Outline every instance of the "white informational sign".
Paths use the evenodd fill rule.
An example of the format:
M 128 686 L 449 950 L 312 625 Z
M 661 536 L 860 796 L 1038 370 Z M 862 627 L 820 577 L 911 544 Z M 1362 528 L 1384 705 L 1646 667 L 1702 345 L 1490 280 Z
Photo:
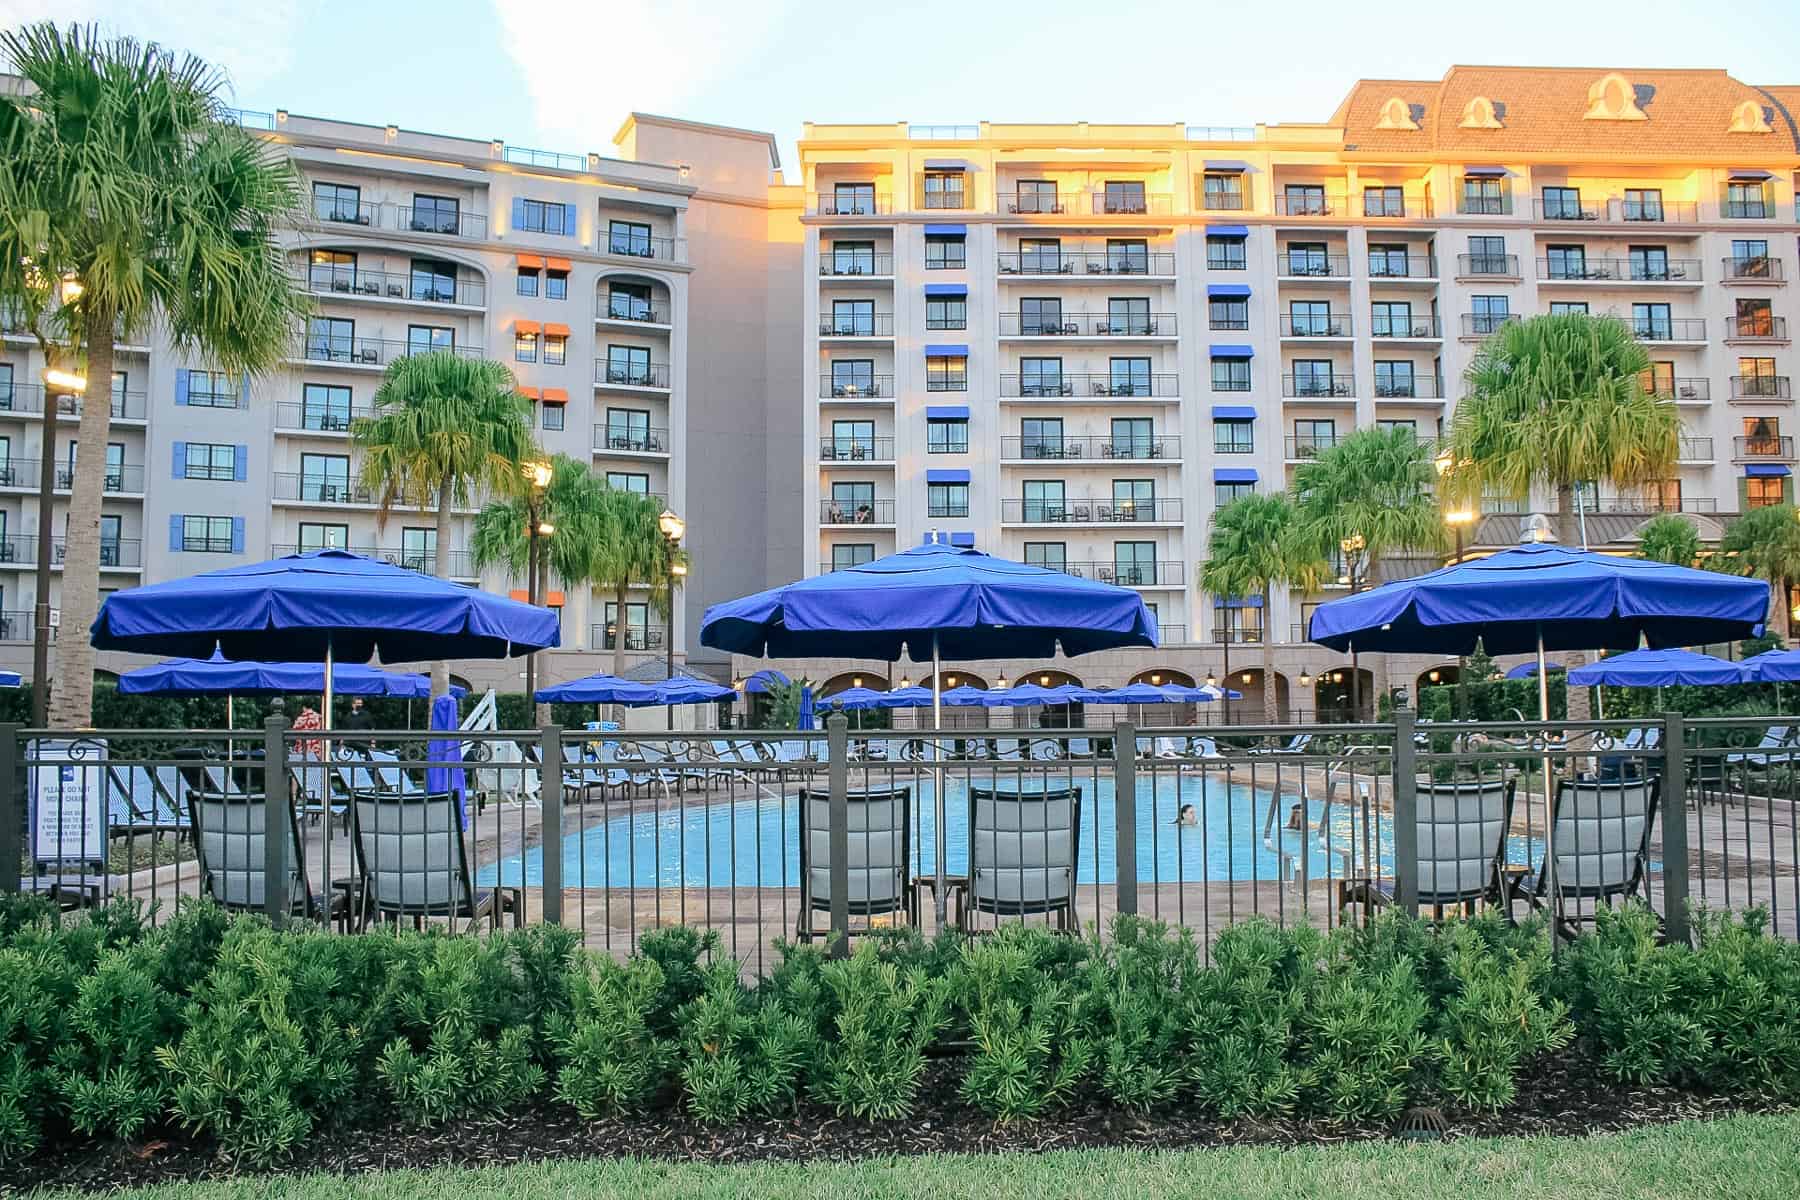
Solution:
M 107 801 L 103 780 L 108 746 L 97 739 L 56 740 L 39 739 L 32 742 L 29 753 L 31 784 L 31 852 L 38 863 L 102 864 L 106 861 Z

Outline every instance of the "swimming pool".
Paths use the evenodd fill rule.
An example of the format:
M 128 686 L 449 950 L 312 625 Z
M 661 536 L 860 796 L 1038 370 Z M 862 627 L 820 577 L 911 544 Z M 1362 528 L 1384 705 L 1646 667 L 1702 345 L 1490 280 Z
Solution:
M 796 887 L 799 880 L 799 810 L 797 797 L 763 796 L 620 815 L 564 837 L 561 847 L 565 888 Z M 1135 788 L 1138 879 L 1146 883 L 1276 881 L 1281 871 L 1277 851 L 1265 845 L 1262 831 L 1271 793 L 1209 775 L 1140 777 Z M 1073 780 L 1082 790 L 1077 882 L 1106 884 L 1116 882 L 1115 788 L 1111 777 L 1087 775 Z M 935 873 L 935 810 L 931 778 L 922 775 L 913 780 L 912 874 Z M 946 793 L 947 874 L 966 872 L 968 815 L 967 781 L 952 778 Z M 1352 845 L 1351 816 L 1342 803 L 1334 804 L 1328 848 L 1315 838 L 1309 857 L 1309 876 L 1320 879 L 1345 873 L 1338 852 Z M 481 885 L 541 885 L 544 848 L 536 847 L 480 870 Z M 1385 873 L 1392 870 L 1391 832 L 1383 818 L 1377 850 Z M 1509 838 L 1508 860 L 1528 862 L 1529 839 Z M 1280 829 L 1276 846 L 1297 855 L 1303 835 Z M 1183 804 L 1194 804 L 1200 817 L 1198 825 L 1177 826 L 1176 815 Z M 1308 829 L 1316 829 L 1323 801 L 1308 800 Z M 1300 796 L 1283 792 L 1277 811 L 1284 816 Z M 1052 787 L 1068 783 L 1053 777 L 1046 781 Z

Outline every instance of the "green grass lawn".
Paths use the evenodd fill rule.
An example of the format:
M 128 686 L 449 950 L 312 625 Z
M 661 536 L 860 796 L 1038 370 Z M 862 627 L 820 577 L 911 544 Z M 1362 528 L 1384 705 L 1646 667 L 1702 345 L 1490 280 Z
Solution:
M 1198 1196 L 1213 1200 L 1488 1200 L 1501 1197 L 1588 1200 L 1794 1197 L 1800 1178 L 1800 1114 L 1683 1123 L 1594 1138 L 1473 1140 L 1431 1145 L 1376 1143 L 1290 1149 L 1239 1149 L 1174 1153 L 1100 1151 L 897 1159 L 850 1164 L 702 1166 L 636 1162 L 570 1162 L 477 1170 L 400 1171 L 345 1179 L 334 1177 L 257 1178 L 203 1185 L 174 1185 L 123 1193 L 128 1200 L 221 1200 L 256 1197 L 332 1200 L 450 1196 L 524 1200 L 570 1196 L 666 1200 L 690 1198 L 860 1200 L 879 1196 L 939 1200 L 1073 1196 L 1145 1200 Z

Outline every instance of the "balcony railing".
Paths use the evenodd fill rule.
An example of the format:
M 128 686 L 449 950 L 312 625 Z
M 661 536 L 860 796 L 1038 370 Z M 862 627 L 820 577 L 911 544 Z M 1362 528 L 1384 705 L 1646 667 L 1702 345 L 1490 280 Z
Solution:
M 278 430 L 339 433 L 348 433 L 356 419 L 371 416 L 373 409 L 367 404 L 334 407 L 300 402 L 278 402 L 275 406 L 275 426 Z
M 1671 379 L 1652 381 L 1646 390 L 1655 398 L 1676 402 L 1697 402 L 1710 400 L 1710 380 L 1704 377 L 1681 377 Z
M 1061 436 L 1001 437 L 1002 458 L 1009 460 L 1167 460 L 1180 458 L 1180 438 L 1175 435 L 1138 436 L 1117 434 L 1084 435 L 1074 434 Z
M 1339 398 L 1352 397 L 1356 394 L 1353 375 L 1347 372 L 1326 377 L 1282 375 L 1283 396 L 1291 398 Z
M 310 210 L 311 220 L 323 224 L 374 227 L 380 224 L 381 205 L 374 202 L 356 202 L 315 197 Z
M 854 500 L 824 499 L 820 501 L 819 519 L 822 526 L 885 525 L 894 523 L 894 501 L 890 498 L 884 499 Z
M 1383 374 L 1378 371 L 1374 379 L 1373 394 L 1376 399 L 1439 399 L 1447 397 L 1442 379 L 1435 376 L 1420 374 L 1407 375 Z
M 1698 207 L 1695 202 L 1665 200 L 1657 198 L 1614 198 L 1607 201 L 1606 220 L 1633 223 L 1695 223 L 1698 219 Z
M 1064 250 L 1060 251 L 1001 252 L 997 255 L 999 275 L 1042 276 L 1096 275 L 1103 276 L 1173 276 L 1175 272 L 1175 255 L 1170 252 L 1125 253 L 1104 251 L 1089 253 Z
M 1780 282 L 1784 280 L 1783 265 L 1781 258 L 1770 256 L 1731 256 L 1723 259 L 1723 281 L 1728 282 Z
M 1155 313 L 1109 314 L 1070 313 L 1054 314 L 1023 314 L 1016 312 L 999 313 L 999 337 L 1174 337 L 1177 331 L 1176 314 Z
M 33 610 L 8 610 L 0 613 L 0 642 L 15 643 L 27 643 L 33 640 L 35 628 L 35 615 Z M 49 632 L 52 641 L 56 641 L 57 627 L 52 625 Z
M 820 438 L 819 459 L 824 462 L 887 462 L 894 460 L 894 438 L 890 436 L 832 436 Z
M 1046 500 L 1009 498 L 1002 501 L 1002 518 L 1004 522 L 1035 524 L 1084 523 L 1127 524 L 1134 523 L 1171 523 L 1181 521 L 1181 499 L 1173 497 L 1131 500 L 1096 498 Z
M 835 254 L 826 249 L 820 256 L 820 275 L 835 277 L 872 276 L 887 276 L 893 274 L 894 258 L 892 254 Z
M 1173 209 L 1172 195 L 1164 193 L 1147 193 L 1140 195 L 1107 194 L 1103 191 L 1059 191 L 1054 194 L 1006 192 L 997 194 L 998 211 L 1003 214 L 1036 215 L 1078 214 L 1083 215 L 1168 215 Z
M 1457 255 L 1457 272 L 1459 276 L 1510 278 L 1518 278 L 1520 273 L 1519 257 L 1513 254 L 1465 254 Z
M 1731 399 L 1759 401 L 1791 399 L 1791 383 L 1789 375 L 1732 375 L 1731 380 Z
M 890 312 L 854 315 L 827 315 L 820 318 L 819 333 L 820 337 L 851 338 L 892 337 L 894 331 L 893 316 Z
M 459 210 L 448 212 L 439 209 L 408 206 L 397 206 L 395 228 L 406 232 L 423 233 L 483 240 L 487 237 L 487 215 Z
M 592 448 L 598 451 L 614 451 L 640 453 L 667 453 L 671 447 L 667 428 L 649 427 L 610 426 L 606 424 L 595 424 L 592 428 L 593 441 Z
M 622 295 L 609 295 L 596 298 L 596 319 L 648 324 L 670 324 L 669 312 L 649 302 Z
M 628 624 L 623 627 L 624 649 L 628 652 L 660 652 L 665 648 L 666 627 L 661 625 L 638 625 Z M 622 630 L 615 624 L 595 624 L 590 627 L 590 647 L 597 650 L 611 651 L 617 648 L 616 640 Z
M 108 464 L 103 475 L 103 492 L 110 494 L 136 494 L 144 492 L 145 480 L 143 463 Z M 13 456 L 0 460 L 0 486 L 36 489 L 40 482 L 41 459 Z M 76 465 L 60 460 L 53 467 L 53 487 L 58 492 L 72 491 L 76 470 Z
M 99 542 L 99 564 L 102 570 L 134 570 L 142 567 L 142 543 L 140 539 L 104 538 Z M 14 569 L 28 569 L 36 564 L 37 540 L 35 536 L 24 535 L 0 538 L 0 563 Z M 53 568 L 65 564 L 67 553 L 67 539 L 59 536 L 51 540 L 51 560 Z
M 1315 434 L 1300 436 L 1288 436 L 1285 440 L 1285 457 L 1289 460 L 1305 460 L 1315 458 L 1344 441 L 1347 435 L 1327 434 Z
M 425 575 L 436 575 L 436 550 L 412 550 L 385 548 L 373 546 L 349 546 L 350 553 L 370 558 Z M 451 578 L 476 578 L 478 574 L 473 553 L 465 550 L 452 550 L 449 554 L 448 570 Z M 282 557 L 324 548 L 316 545 L 274 544 L 271 548 L 272 557 Z
M 1263 631 L 1259 628 L 1235 628 L 1215 625 L 1212 631 L 1212 641 L 1221 644 L 1261 644 L 1263 640 Z
M 614 362 L 604 359 L 595 359 L 595 383 L 608 386 L 637 387 L 667 389 L 671 386 L 668 363 L 631 364 Z
M 1640 341 L 1653 342 L 1702 342 L 1706 340 L 1705 320 L 1701 318 L 1641 318 L 1607 314 L 1601 318 L 1628 323 L 1634 336 Z
M 0 414 L 40 414 L 43 410 L 44 389 L 41 385 L 13 384 L 0 384 Z M 146 415 L 146 397 L 143 391 L 113 392 L 111 399 L 111 415 L 113 419 L 144 420 Z M 52 393 L 56 397 L 58 417 L 79 418 L 83 405 L 83 397 Z
M 1274 197 L 1276 215 L 1299 217 L 1342 217 L 1348 215 L 1350 210 L 1344 192 L 1309 193 L 1280 191 Z
M 1403 257 L 1373 251 L 1369 256 L 1368 273 L 1372 280 L 1391 279 L 1421 279 L 1434 278 L 1437 273 L 1437 263 L 1434 255 L 1407 255 Z
M 1725 338 L 1729 341 L 1761 341 L 1780 342 L 1788 340 L 1787 318 L 1765 314 L 1737 315 L 1727 318 Z
M 1457 212 L 1463 215 L 1511 215 L 1513 211 L 1513 199 L 1509 191 L 1496 196 L 1470 195 L 1465 194 L 1458 197 Z
M 1539 257 L 1536 261 L 1538 279 L 1547 281 L 1580 282 L 1676 282 L 1699 283 L 1702 279 L 1702 265 L 1699 259 L 1673 259 L 1657 262 L 1648 262 L 1622 258 L 1584 258 L 1572 260 L 1556 260 Z
M 1201 188 L 1202 208 L 1207 211 L 1243 211 L 1247 206 L 1247 198 L 1243 192 L 1208 192 Z
M 503 161 L 531 166 L 577 172 L 585 171 L 588 165 L 586 156 L 505 144 L 502 149 Z
M 1116 376 L 1100 373 L 1065 373 L 1058 376 L 1039 376 L 1001 375 L 1000 396 L 1005 397 L 1088 397 L 1173 398 L 1179 396 L 1179 376 L 1173 373 L 1148 375 Z
M 1378 339 L 1436 339 L 1442 336 L 1441 322 L 1436 314 L 1418 314 L 1407 316 L 1377 313 L 1371 316 L 1371 337 Z
M 340 504 L 374 505 L 379 498 L 378 492 L 350 479 L 278 472 L 273 475 L 273 498 L 279 500 Z
M 1769 459 L 1787 461 L 1793 461 L 1793 438 L 1788 436 L 1741 436 L 1734 439 L 1734 456 L 1740 459 Z
M 1717 499 L 1712 497 L 1696 497 L 1649 495 L 1619 495 L 1599 498 L 1596 507 L 1600 512 L 1629 514 L 1688 513 L 1712 513 L 1717 511 Z
M 418 303 L 453 304 L 478 307 L 485 305 L 485 285 L 481 280 L 469 279 L 444 280 L 431 276 L 379 271 L 348 266 L 310 265 L 305 270 L 303 280 L 307 290 L 314 293 L 401 300 Z
M 295 345 L 295 356 L 311 361 L 360 366 L 381 366 L 404 357 L 446 350 L 465 358 L 484 358 L 483 348 L 475 346 L 445 346 L 369 337 L 301 334 Z
M 1461 317 L 1461 331 L 1464 336 L 1488 336 L 1497 331 L 1506 324 L 1520 319 L 1516 313 L 1463 313 Z
M 870 216 L 891 214 L 893 210 L 891 195 L 882 194 L 875 195 L 831 192 L 820 192 L 815 195 L 810 211 L 813 215 L 830 216 Z
M 1348 255 L 1282 253 L 1278 260 L 1278 274 L 1284 278 L 1348 278 L 1350 274 L 1350 259 Z
M 1601 221 L 1605 208 L 1601 202 L 1582 199 L 1560 199 L 1548 201 L 1540 197 L 1534 197 L 1531 202 L 1532 218 L 1542 221 Z
M 1058 569 L 1073 576 L 1129 587 L 1173 587 L 1183 585 L 1184 564 L 1177 560 L 1149 562 L 1142 561 L 1121 563 L 1105 561 L 1065 562 Z
M 1710 461 L 1713 456 L 1713 441 L 1712 437 L 1688 436 L 1681 436 L 1677 457 L 1684 461 Z
M 1284 338 L 1348 338 L 1352 336 L 1353 326 L 1350 314 L 1335 313 L 1326 315 L 1308 315 L 1280 314 L 1279 319 L 1280 336 Z
M 1726 199 L 1721 201 L 1721 215 L 1728 219 L 1773 219 L 1776 214 L 1776 205 L 1766 200 L 1736 200 Z
M 837 378 L 828 373 L 819 375 L 819 398 L 824 399 L 857 400 L 868 399 L 891 399 L 894 395 L 894 378 L 892 374 L 865 375 L 854 379 Z
M 609 231 L 607 239 L 600 247 L 601 252 L 614 256 L 670 262 L 680 262 L 685 256 L 685 240 L 669 237 L 648 236 L 640 233 L 621 231 Z

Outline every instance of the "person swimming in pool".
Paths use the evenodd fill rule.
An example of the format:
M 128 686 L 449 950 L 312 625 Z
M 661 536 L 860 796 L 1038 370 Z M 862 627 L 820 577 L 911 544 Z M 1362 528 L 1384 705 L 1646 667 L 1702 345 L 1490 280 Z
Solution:
M 1196 808 L 1192 803 L 1181 805 L 1175 824 L 1193 826 L 1198 824 L 1198 816 Z

